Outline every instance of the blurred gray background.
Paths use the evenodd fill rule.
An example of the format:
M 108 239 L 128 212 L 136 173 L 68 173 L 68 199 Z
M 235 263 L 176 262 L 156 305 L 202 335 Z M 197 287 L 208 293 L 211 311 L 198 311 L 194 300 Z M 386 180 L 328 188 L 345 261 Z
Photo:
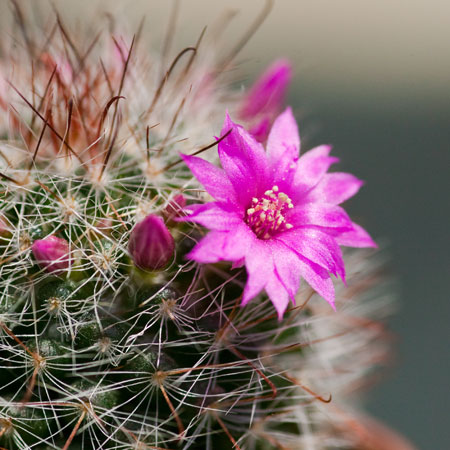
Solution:
M 332 143 L 341 160 L 340 169 L 355 173 L 367 182 L 362 192 L 346 206 L 374 236 L 386 242 L 391 261 L 389 269 L 399 280 L 401 309 L 391 322 L 391 327 L 397 335 L 398 362 L 389 372 L 384 382 L 372 391 L 369 398 L 369 411 L 410 438 L 422 450 L 450 449 L 449 382 L 450 256 L 449 209 L 450 133 L 450 2 L 446 0 L 277 0 L 271 14 L 238 57 L 250 81 L 273 59 L 282 56 L 290 58 L 295 66 L 295 76 L 288 99 L 296 111 L 306 148 L 322 143 Z M 226 8 L 235 9 L 238 13 L 226 34 L 232 46 L 262 8 L 263 0 L 231 0 L 224 2 L 209 0 L 180 0 L 178 27 L 173 37 L 173 46 L 180 49 L 194 42 L 203 26 L 209 24 Z M 167 23 L 171 2 L 166 0 L 118 0 L 102 2 L 109 8 L 120 11 L 136 23 L 146 14 L 146 28 L 158 41 Z M 65 14 L 76 14 L 81 7 L 95 19 L 97 1 L 54 1 Z M 0 0 L 0 21 L 8 20 L 9 1 Z M 24 2 L 43 9 L 50 2 L 29 0 Z

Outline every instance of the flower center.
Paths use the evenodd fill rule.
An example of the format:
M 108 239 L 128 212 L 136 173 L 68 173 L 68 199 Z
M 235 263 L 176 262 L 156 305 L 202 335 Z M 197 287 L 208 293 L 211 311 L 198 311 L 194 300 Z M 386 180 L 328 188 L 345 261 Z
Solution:
M 247 209 L 245 219 L 246 222 L 254 232 L 259 239 L 270 239 L 276 231 L 281 231 L 290 229 L 294 226 L 286 222 L 285 214 L 294 207 L 290 198 L 284 192 L 279 192 L 279 188 L 275 185 L 269 191 L 268 189 L 260 199 L 253 197 L 251 207 Z

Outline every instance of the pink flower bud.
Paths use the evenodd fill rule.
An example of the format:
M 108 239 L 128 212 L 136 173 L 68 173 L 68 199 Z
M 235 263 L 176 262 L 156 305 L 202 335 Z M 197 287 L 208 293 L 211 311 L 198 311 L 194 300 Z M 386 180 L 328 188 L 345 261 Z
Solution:
M 185 197 L 181 194 L 177 194 L 168 204 L 164 210 L 163 213 L 167 219 L 167 220 L 172 221 L 177 217 L 183 216 L 183 210 L 186 205 L 186 201 Z
M 128 246 L 129 252 L 135 265 L 144 270 L 155 270 L 160 269 L 168 264 L 173 255 L 175 246 L 173 238 L 163 221 L 160 217 L 153 215 L 148 215 L 145 219 L 135 225 L 131 233 Z
M 31 249 L 36 260 L 41 267 L 46 268 L 47 271 L 55 273 L 63 271 L 69 268 L 71 260 L 69 256 L 70 251 L 68 242 L 64 239 L 53 236 L 49 236 L 44 239 L 35 240 L 32 245 Z

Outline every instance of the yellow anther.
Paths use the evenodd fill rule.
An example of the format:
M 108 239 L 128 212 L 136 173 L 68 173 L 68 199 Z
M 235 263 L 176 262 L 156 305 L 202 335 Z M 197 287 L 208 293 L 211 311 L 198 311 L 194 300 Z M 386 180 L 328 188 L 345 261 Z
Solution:
M 270 239 L 276 232 L 293 228 L 292 225 L 287 223 L 285 216 L 288 208 L 292 209 L 294 206 L 289 196 L 282 192 L 279 192 L 279 188 L 276 184 L 269 190 L 265 191 L 264 196 L 258 199 L 253 197 L 251 206 L 247 211 L 247 222 L 259 239 Z

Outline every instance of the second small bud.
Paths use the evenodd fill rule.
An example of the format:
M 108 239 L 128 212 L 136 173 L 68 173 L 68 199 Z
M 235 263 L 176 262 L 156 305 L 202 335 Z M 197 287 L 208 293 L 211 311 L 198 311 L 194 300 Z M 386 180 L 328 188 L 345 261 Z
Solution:
M 72 259 L 70 256 L 70 250 L 69 243 L 64 239 L 51 235 L 43 239 L 39 239 L 34 241 L 31 247 L 35 259 L 41 267 L 52 273 L 59 274 L 68 269 L 72 263 Z
M 128 249 L 131 257 L 135 265 L 143 270 L 152 271 L 161 269 L 169 263 L 173 256 L 175 248 L 174 239 L 160 217 L 151 214 L 146 217 L 141 222 L 137 223 L 131 232 L 128 245 Z

